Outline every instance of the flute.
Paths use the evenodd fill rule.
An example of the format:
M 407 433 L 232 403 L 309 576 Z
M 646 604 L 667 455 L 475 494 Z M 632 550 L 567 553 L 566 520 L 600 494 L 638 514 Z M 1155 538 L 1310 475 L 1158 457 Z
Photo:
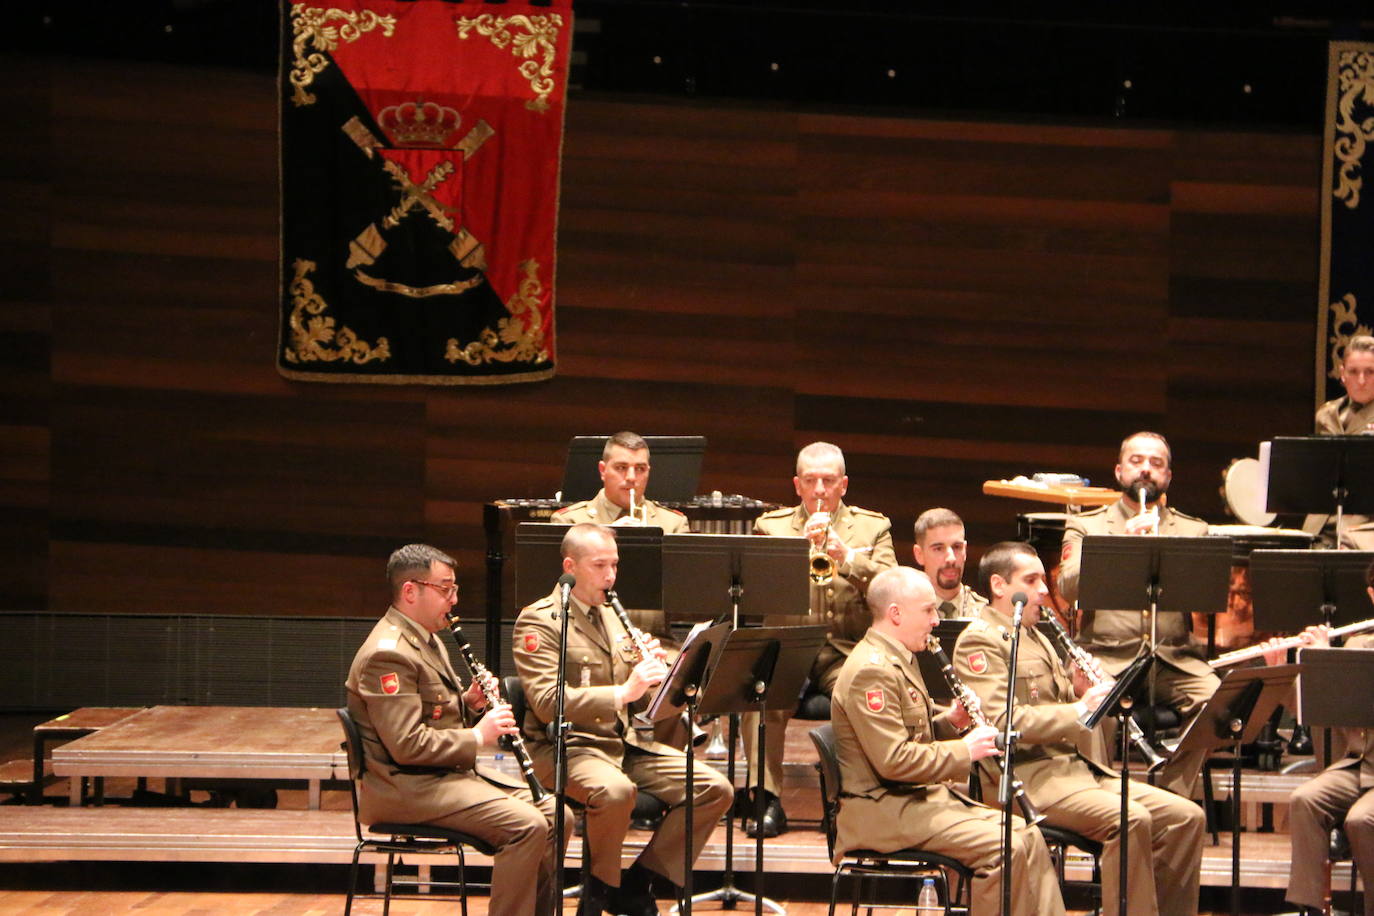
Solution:
M 926 650 L 935 657 L 947 684 L 953 695 L 963 706 L 974 726 L 987 726 L 992 725 L 983 713 L 977 695 L 960 680 L 953 668 L 950 658 L 941 646 L 938 638 L 932 635 L 927 638 Z M 1027 823 L 1033 825 L 1043 820 L 1044 815 L 1038 811 L 1028 796 L 1021 781 L 1013 777 L 1011 789 Z M 990 762 L 991 766 L 1000 771 L 994 762 Z
M 446 614 L 445 618 L 455 639 L 458 649 L 490 708 L 503 703 L 499 690 L 488 686 L 492 676 L 487 668 L 475 658 L 454 614 Z M 515 734 L 507 736 L 512 752 L 532 794 L 534 803 L 540 803 L 547 793 L 536 776 L 521 734 L 518 730 Z M 523 723 L 517 723 L 517 728 L 523 727 Z
M 1104 679 L 1096 674 L 1093 657 L 1073 641 L 1053 613 L 1042 615 L 1042 620 L 1049 624 L 1056 639 L 1064 650 L 1093 685 L 1101 684 Z M 1167 760 L 1152 744 L 1133 718 L 1126 717 L 1126 725 L 1129 739 L 1141 754 L 1150 769 L 1157 767 Z
M 1301 635 L 1281 639 L 1271 646 L 1259 645 L 1227 652 L 1208 662 L 1211 667 L 1216 668 L 1225 667 L 1255 658 L 1262 657 L 1267 651 L 1293 648 L 1304 645 Z M 1356 634 L 1374 628 L 1374 618 L 1331 629 L 1329 635 L 1333 638 Z

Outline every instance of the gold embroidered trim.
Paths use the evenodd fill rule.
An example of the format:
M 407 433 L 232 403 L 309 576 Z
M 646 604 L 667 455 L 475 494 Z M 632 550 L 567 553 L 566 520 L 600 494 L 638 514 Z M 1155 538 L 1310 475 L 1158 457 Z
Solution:
M 358 117 L 354 116 L 342 126 L 342 130 L 360 149 L 370 160 L 374 155 L 373 150 L 382 148 L 382 143 L 361 121 Z
M 1358 208 L 1362 186 L 1361 163 L 1368 141 L 1374 140 L 1374 117 L 1370 117 L 1367 111 L 1358 119 L 1355 113 L 1356 105 L 1362 103 L 1366 110 L 1374 106 L 1374 54 L 1367 51 L 1351 51 L 1341 52 L 1338 63 L 1339 96 L 1335 129 L 1337 137 L 1333 145 L 1335 156 L 1339 163 L 1338 187 L 1332 193 L 1351 210 Z
M 384 36 L 390 37 L 394 34 L 395 20 L 392 16 L 379 16 L 371 10 L 353 12 L 332 8 L 309 7 L 298 3 L 292 5 L 293 49 L 295 60 L 288 77 L 294 89 L 291 101 L 298 107 L 313 104 L 318 98 L 306 89 L 313 83 L 315 76 L 328 67 L 329 62 L 322 52 L 335 50 L 341 40 L 351 44 L 363 35 L 380 27 Z M 305 49 L 307 44 L 312 44 L 315 50 L 307 55 Z M 343 20 L 342 25 L 331 25 L 330 20 Z
M 563 24 L 563 18 L 557 12 L 546 15 L 498 17 L 492 14 L 484 14 L 471 18 L 462 17 L 456 20 L 459 38 L 466 39 L 472 30 L 491 39 L 492 44 L 499 48 L 510 46 L 513 55 L 527 59 L 518 66 L 520 72 L 529 82 L 537 97 L 524 103 L 528 109 L 542 113 L 549 108 L 548 98 L 555 88 L 555 81 L 552 76 L 558 33 Z M 508 26 L 523 28 L 529 34 L 512 34 Z M 534 58 L 542 54 L 542 64 Z
M 384 292 L 392 292 L 412 298 L 422 298 L 439 295 L 459 294 L 475 287 L 481 283 L 484 278 L 480 276 L 464 281 L 453 283 L 439 284 L 423 287 L 414 287 L 404 284 L 375 278 L 359 270 L 354 270 L 354 276 L 359 282 Z
M 308 276 L 317 266 L 314 262 L 297 258 L 293 263 L 294 277 L 289 288 L 292 296 L 293 308 L 289 318 L 291 345 L 283 353 L 288 363 L 346 361 L 360 365 L 375 361 L 384 362 L 390 358 L 389 342 L 386 337 L 380 337 L 374 345 L 360 339 L 347 325 L 336 330 L 334 318 L 323 315 L 328 305 L 316 292 Z
M 432 191 L 457 169 L 451 161 L 444 161 L 435 166 L 418 186 L 412 181 L 404 168 L 391 160 L 384 160 L 383 165 L 402 195 L 402 199 L 381 222 L 385 228 L 395 228 L 409 210 L 417 206 L 423 208 L 438 225 L 449 232 L 454 232 L 454 224 L 443 205 L 433 198 Z
M 1339 379 L 1345 348 L 1351 338 L 1360 335 L 1372 335 L 1374 331 L 1367 325 L 1359 324 L 1357 314 L 1357 297 L 1352 293 L 1346 293 L 1339 302 L 1330 303 L 1331 320 L 1330 325 L 1332 332 L 1329 336 L 1330 351 L 1328 376 L 1333 379 Z
M 461 347 L 453 337 L 447 341 L 445 359 L 452 363 L 462 361 L 472 366 L 493 362 L 548 362 L 550 358 L 544 339 L 538 306 L 538 298 L 543 289 L 538 277 L 538 262 L 531 259 L 521 262 L 520 267 L 524 274 L 516 293 L 506 305 L 510 317 L 500 319 L 495 330 L 487 328 L 480 333 L 479 339 Z

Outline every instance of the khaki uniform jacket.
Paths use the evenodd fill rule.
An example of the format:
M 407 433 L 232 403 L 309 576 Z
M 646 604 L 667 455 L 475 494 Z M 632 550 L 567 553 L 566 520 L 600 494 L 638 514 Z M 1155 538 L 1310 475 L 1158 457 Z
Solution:
M 1328 769 L 1345 769 L 1359 765 L 1359 784 L 1361 789 L 1374 788 L 1374 729 L 1356 728 L 1340 729 L 1340 736 L 1343 740 L 1345 755 L 1331 763 Z M 1345 648 L 1358 649 L 1374 649 L 1374 635 L 1361 634 L 1351 637 L 1345 644 Z
M 1109 673 L 1117 674 L 1134 658 L 1148 633 L 1141 612 L 1098 609 L 1084 609 L 1082 629 L 1077 641 L 1096 655 Z M 1088 535 L 1124 535 L 1126 523 L 1133 516 L 1122 500 L 1113 504 L 1069 517 L 1062 545 L 1062 560 L 1057 582 L 1061 594 L 1069 601 L 1078 600 L 1082 538 Z M 1211 677 L 1214 673 L 1205 660 L 1205 647 L 1193 642 L 1188 618 L 1182 613 L 1162 612 L 1157 619 L 1157 659 L 1191 675 Z M 1164 506 L 1161 511 L 1159 534 L 1169 536 L 1204 536 L 1208 528 L 1206 522 Z
M 922 798 L 920 809 L 934 813 L 936 804 L 974 806 L 973 802 L 944 786 L 944 781 L 966 779 L 973 764 L 965 743 L 957 739 L 944 711 L 937 715 L 919 670 L 906 648 L 870 629 L 843 664 L 833 693 L 832 720 L 841 775 L 841 797 L 834 854 L 838 857 L 851 849 L 864 848 L 886 851 L 924 844 L 940 827 L 913 823 L 906 802 L 914 796 Z
M 627 511 L 609 500 L 603 487 L 592 499 L 574 503 L 556 510 L 550 517 L 550 523 L 565 524 L 594 523 L 608 525 L 625 515 Z M 663 506 L 652 500 L 645 500 L 645 517 L 647 525 L 661 527 L 665 534 L 688 533 L 689 527 L 688 519 L 680 512 Z
M 357 723 L 363 739 L 366 772 L 359 789 L 360 818 L 366 825 L 381 821 L 423 822 L 443 817 L 490 798 L 490 791 L 481 781 L 512 789 L 523 788 L 525 782 L 476 764 L 479 745 L 476 733 L 467 725 L 467 712 L 462 701 L 463 688 L 437 635 L 430 646 L 430 634 L 393 607 L 380 619 L 356 654 L 347 679 L 348 708 Z
M 571 599 L 566 673 L 565 716 L 570 724 L 568 747 L 595 748 L 620 767 L 626 743 L 659 755 L 684 756 L 682 751 L 654 740 L 651 734 L 634 729 L 631 718 L 632 709 L 615 706 L 615 687 L 625 681 L 636 663 L 636 651 L 615 614 L 607 605 L 589 608 L 575 598 Z M 522 732 L 533 756 L 553 753 L 547 726 L 555 717 L 558 688 L 557 677 L 560 629 L 558 591 L 522 609 L 514 627 L 513 656 L 528 704 Z
M 890 520 L 880 513 L 847 505 L 840 502 L 831 529 L 848 548 L 871 548 L 866 552 L 856 554 L 852 562 L 839 565 L 830 583 L 825 585 L 810 584 L 810 615 L 770 615 L 766 623 L 770 625 L 827 625 L 830 654 L 847 655 L 868 629 L 872 616 L 866 604 L 866 595 L 869 583 L 878 572 L 897 565 L 890 529 Z M 804 537 L 806 519 L 811 515 L 803 505 L 766 512 L 755 520 L 754 533 L 763 535 Z
M 1349 435 L 1374 433 L 1374 401 L 1357 409 L 1348 396 L 1343 397 L 1326 402 L 1317 410 L 1315 417 L 1315 430 L 1318 435 Z
M 1013 715 L 1014 728 L 1021 734 L 1016 746 L 1014 775 L 1022 781 L 1030 798 L 1039 806 L 1049 806 L 1078 791 L 1099 788 L 1093 773 L 1114 775 L 1081 757 L 1076 746 L 1087 731 L 1078 720 L 1079 709 L 1070 676 L 1047 638 L 1033 627 L 1023 627 L 1019 647 Z M 965 629 L 954 646 L 953 663 L 957 676 L 977 694 L 988 721 L 1002 729 L 1008 706 L 1006 685 L 1010 655 L 1011 619 L 988 606 Z M 997 791 L 985 780 L 984 793 Z
M 970 619 L 979 616 L 981 609 L 989 604 L 988 600 L 966 584 L 961 584 L 958 595 L 952 602 L 940 598 L 939 612 L 942 619 Z

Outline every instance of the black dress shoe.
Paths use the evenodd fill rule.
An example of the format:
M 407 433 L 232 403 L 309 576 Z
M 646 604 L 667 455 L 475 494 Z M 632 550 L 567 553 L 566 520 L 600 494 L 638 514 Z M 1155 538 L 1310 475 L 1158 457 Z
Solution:
M 614 897 L 614 910 L 617 916 L 659 916 L 659 911 L 651 890 L 652 872 L 636 863 L 624 872 L 621 885 Z
M 577 911 L 578 916 L 600 916 L 604 913 L 618 913 L 613 901 L 619 890 L 611 887 L 592 875 L 588 874 L 584 877 L 579 904 Z
M 765 792 L 766 801 L 762 824 L 762 837 L 767 838 L 775 837 L 788 830 L 787 819 L 778 797 Z M 752 838 L 759 836 L 759 827 L 751 815 L 745 822 L 745 833 Z M 752 807 L 749 812 L 752 816 Z

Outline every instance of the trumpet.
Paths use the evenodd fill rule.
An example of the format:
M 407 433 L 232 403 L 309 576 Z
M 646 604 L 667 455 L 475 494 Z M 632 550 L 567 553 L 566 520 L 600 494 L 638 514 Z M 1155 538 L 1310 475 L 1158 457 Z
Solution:
M 1263 656 L 1268 650 L 1286 650 L 1304 645 L 1301 635 L 1280 639 L 1272 646 L 1257 645 L 1225 653 L 1209 661 L 1209 665 L 1214 668 L 1221 668 Z M 1374 628 L 1374 618 L 1331 629 L 1328 636 L 1335 638 L 1356 634 Z
M 930 635 L 927 640 L 926 650 L 934 656 L 938 663 L 947 685 L 956 699 L 962 704 L 974 726 L 986 726 L 991 724 L 983 713 L 977 695 L 960 680 L 953 668 L 948 654 L 943 650 L 937 637 Z M 1021 780 L 1012 778 L 1011 790 L 1027 823 L 1033 825 L 1043 820 L 1044 816 L 1034 805 L 1025 791 Z M 989 765 L 1000 771 L 991 761 Z
M 1088 680 L 1095 686 L 1105 680 L 1098 675 L 1091 655 L 1073 641 L 1055 615 L 1051 613 L 1042 615 L 1042 620 L 1050 626 L 1056 640 Z M 1153 769 L 1167 761 L 1150 742 L 1136 721 L 1128 716 L 1126 723 L 1128 737 L 1143 757 L 1149 769 Z
M 449 613 L 445 617 L 460 652 L 473 677 L 477 681 L 489 708 L 504 702 L 498 689 L 489 686 L 492 676 L 487 668 L 476 659 L 461 629 L 456 615 Z M 521 734 L 517 731 L 514 735 L 507 736 L 513 755 L 532 794 L 535 805 L 541 802 L 547 793 L 536 776 Z M 523 727 L 523 723 L 517 723 L 518 728 Z
M 636 503 L 636 492 L 634 488 L 630 488 L 630 495 L 629 506 L 627 510 L 627 516 L 636 524 L 643 525 L 647 525 L 647 506 L 644 500 L 640 500 Z
M 1152 516 L 1152 521 L 1149 530 L 1149 535 L 1158 535 L 1159 531 L 1160 517 L 1160 513 L 1158 505 L 1154 510 L 1146 510 L 1146 498 L 1147 490 L 1144 486 L 1137 489 L 1137 495 L 1139 508 L 1138 517 Z
M 833 521 L 833 513 L 828 517 L 822 538 L 822 545 L 818 548 L 813 545 L 809 560 L 809 577 L 812 582 L 818 585 L 824 585 L 831 582 L 835 573 L 835 564 L 833 559 L 826 550 L 828 543 Z M 818 497 L 817 504 L 817 512 L 821 512 L 822 500 Z

